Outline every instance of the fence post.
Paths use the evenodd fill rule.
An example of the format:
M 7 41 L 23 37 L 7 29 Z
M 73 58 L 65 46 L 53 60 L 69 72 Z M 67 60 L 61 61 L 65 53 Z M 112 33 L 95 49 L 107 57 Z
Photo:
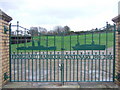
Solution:
M 2 88 L 5 83 L 7 83 L 9 80 L 9 75 L 10 77 L 9 72 L 9 57 L 10 59 L 9 54 L 9 22 L 13 19 L 1 10 L 0 11 L 0 88 Z

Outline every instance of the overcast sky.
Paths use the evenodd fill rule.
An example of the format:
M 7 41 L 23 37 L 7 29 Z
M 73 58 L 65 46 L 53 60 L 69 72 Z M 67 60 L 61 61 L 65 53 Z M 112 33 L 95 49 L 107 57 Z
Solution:
M 12 24 L 16 24 L 17 21 L 19 21 L 21 26 L 29 28 L 29 27 L 34 26 L 39 26 L 49 29 L 47 30 L 52 30 L 54 26 L 60 25 L 63 26 L 67 25 L 74 31 L 89 30 L 93 28 L 99 28 L 105 26 L 105 25 L 107 21 L 112 24 L 113 22 L 110 20 L 114 17 L 117 16 L 118 12 L 118 1 L 120 0 L 0 0 L 0 9 L 5 12 L 10 16 L 13 18 L 12 23 Z

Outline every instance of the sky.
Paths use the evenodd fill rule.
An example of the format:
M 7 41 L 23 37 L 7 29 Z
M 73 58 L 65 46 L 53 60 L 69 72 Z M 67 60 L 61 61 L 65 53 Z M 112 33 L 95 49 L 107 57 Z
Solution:
M 118 15 L 118 3 L 120 0 L 0 0 L 0 9 L 6 13 L 14 19 L 10 22 L 15 25 L 18 20 L 20 24 L 20 25 L 29 29 L 30 27 L 35 26 L 39 27 L 38 26 L 46 28 L 49 32 L 49 30 L 53 30 L 55 26 L 66 26 L 66 25 L 70 27 L 72 31 L 82 31 L 89 30 L 97 28 L 101 28 L 106 25 L 106 22 L 109 22 L 110 24 L 114 24 L 113 23 L 111 20 L 113 18 Z

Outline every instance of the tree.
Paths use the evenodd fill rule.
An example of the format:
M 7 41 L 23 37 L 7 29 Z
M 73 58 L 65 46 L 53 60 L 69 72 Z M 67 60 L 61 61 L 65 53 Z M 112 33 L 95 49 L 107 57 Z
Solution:
M 64 28 L 64 31 L 67 35 L 70 31 L 70 27 L 66 26 L 62 27 Z
M 38 28 L 36 27 L 30 27 L 29 34 L 31 34 L 33 36 L 38 36 Z
M 55 26 L 54 31 L 55 33 L 60 34 L 64 31 L 64 28 L 61 26 Z
M 47 29 L 42 27 L 39 27 L 39 32 L 42 34 L 46 34 L 47 33 Z

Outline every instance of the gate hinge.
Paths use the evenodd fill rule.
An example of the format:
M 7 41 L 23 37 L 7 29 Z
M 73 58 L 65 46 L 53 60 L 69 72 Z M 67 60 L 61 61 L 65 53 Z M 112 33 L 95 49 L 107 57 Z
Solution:
M 7 31 L 9 31 L 7 27 L 8 26 L 4 26 L 4 34 L 7 34 Z
M 7 73 L 8 72 L 4 73 L 4 80 L 8 80 L 6 79 L 10 78 L 10 75 L 9 77 Z
M 114 77 L 120 82 L 120 73 L 117 73 L 118 74 Z

